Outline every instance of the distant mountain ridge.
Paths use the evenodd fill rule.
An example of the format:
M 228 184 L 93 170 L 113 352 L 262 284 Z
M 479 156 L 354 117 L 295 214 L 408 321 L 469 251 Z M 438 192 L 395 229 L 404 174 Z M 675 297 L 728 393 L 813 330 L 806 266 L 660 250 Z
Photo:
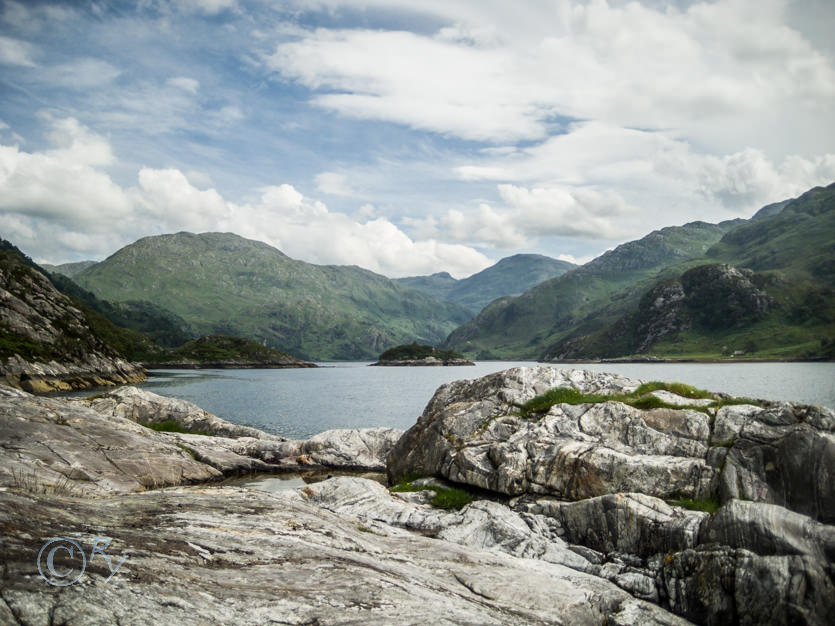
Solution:
M 665 267 L 703 254 L 741 220 L 718 223 L 693 222 L 683 226 L 667 227 L 653 232 L 638 240 L 622 244 L 586 264 L 540 284 L 519 296 L 503 298 L 493 302 L 473 319 L 451 333 L 441 346 L 478 358 L 511 358 L 532 359 L 539 358 L 547 347 L 557 342 L 576 328 L 588 325 L 602 327 L 618 318 L 626 301 L 637 298 L 638 294 L 627 290 L 633 285 L 652 276 Z
M 293 259 L 271 246 L 229 233 L 181 233 L 142 238 L 76 275 L 75 281 L 101 298 L 112 302 L 149 301 L 181 317 L 199 334 L 224 334 L 248 338 L 301 357 L 316 360 L 371 359 L 390 346 L 415 341 L 436 344 L 471 315 L 463 308 L 448 302 L 443 302 L 370 271 L 353 266 L 318 266 Z
M 654 231 L 640 240 L 629 242 L 579 268 L 539 286 L 518 297 L 499 300 L 449 336 L 442 346 L 477 355 L 510 358 L 577 359 L 611 358 L 645 354 L 694 358 L 714 358 L 735 353 L 773 357 L 828 358 L 835 356 L 835 184 L 813 189 L 797 198 L 767 205 L 748 220 L 733 220 L 716 225 L 699 222 Z
M 444 271 L 428 276 L 420 276 L 395 279 L 400 283 L 428 294 L 438 299 L 453 302 L 462 306 L 475 315 L 491 302 L 501 297 L 518 295 L 542 282 L 561 275 L 578 266 L 568 262 L 537 254 L 518 254 L 502 259 L 493 265 L 465 279 L 457 280 Z

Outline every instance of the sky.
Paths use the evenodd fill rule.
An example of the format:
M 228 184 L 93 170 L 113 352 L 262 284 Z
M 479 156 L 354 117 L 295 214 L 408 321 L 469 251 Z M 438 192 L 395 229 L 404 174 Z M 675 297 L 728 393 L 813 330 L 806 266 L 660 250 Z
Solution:
M 829 0 L 610 1 L 528 0 L 225 0 L 41 2 L 0 1 L 0 234 L 41 263 L 102 259 L 140 237 L 180 231 L 223 231 L 266 242 L 295 258 L 314 263 L 356 265 L 393 277 L 445 272 L 463 278 L 515 253 L 538 253 L 580 263 L 658 228 L 700 220 L 714 222 L 752 215 L 759 207 L 835 181 L 835 4 Z

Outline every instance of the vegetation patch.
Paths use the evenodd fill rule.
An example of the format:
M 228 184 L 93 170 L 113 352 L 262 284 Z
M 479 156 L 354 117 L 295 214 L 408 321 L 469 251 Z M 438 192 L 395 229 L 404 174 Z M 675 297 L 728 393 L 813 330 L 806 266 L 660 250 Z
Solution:
M 422 345 L 414 342 L 411 344 L 400 345 L 389 349 L 379 355 L 379 361 L 390 361 L 419 360 L 433 357 L 441 361 L 458 360 L 464 360 L 465 358 L 462 354 L 449 350 L 441 350 L 429 345 Z
M 716 513 L 721 506 L 718 496 L 710 499 L 696 500 L 687 498 L 667 500 L 668 504 L 690 510 L 707 512 L 712 515 Z
M 761 406 L 759 402 L 745 398 L 718 398 L 709 392 L 681 383 L 650 382 L 641 385 L 634 392 L 622 394 L 587 394 L 570 387 L 555 388 L 530 400 L 519 407 L 521 417 L 531 418 L 546 412 L 553 406 L 559 404 L 594 404 L 612 401 L 623 403 L 642 410 L 648 410 L 657 408 L 684 409 L 696 410 L 707 414 L 724 406 L 738 404 L 750 404 Z M 690 399 L 709 399 L 713 400 L 708 406 L 686 405 L 680 406 L 665 402 L 650 393 L 662 390 Z
M 412 482 L 418 479 L 413 477 L 405 477 L 395 486 L 390 488 L 390 492 L 397 493 L 427 491 L 435 492 L 429 504 L 437 508 L 452 510 L 458 510 L 462 508 L 473 501 L 473 496 L 467 491 L 463 489 L 439 487 L 430 485 L 424 486 L 413 486 Z

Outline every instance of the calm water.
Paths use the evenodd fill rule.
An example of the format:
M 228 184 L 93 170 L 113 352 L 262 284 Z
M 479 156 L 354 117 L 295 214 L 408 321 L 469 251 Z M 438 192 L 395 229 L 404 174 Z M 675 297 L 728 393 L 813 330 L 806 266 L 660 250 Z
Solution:
M 318 369 L 255 370 L 156 370 L 143 387 L 162 395 L 186 399 L 225 419 L 291 438 L 304 438 L 328 429 L 384 426 L 402 428 L 412 426 L 439 385 L 456 379 L 477 377 L 519 365 L 535 365 L 528 362 L 481 362 L 472 367 L 367 367 L 367 363 L 330 363 Z M 750 397 L 803 402 L 835 407 L 835 363 L 675 363 L 671 364 L 584 364 L 571 367 L 613 372 L 643 380 L 681 381 L 702 388 Z

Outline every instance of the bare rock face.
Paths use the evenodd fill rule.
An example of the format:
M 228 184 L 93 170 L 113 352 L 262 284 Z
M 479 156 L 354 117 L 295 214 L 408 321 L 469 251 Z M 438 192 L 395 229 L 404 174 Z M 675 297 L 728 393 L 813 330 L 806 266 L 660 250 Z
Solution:
M 0 492 L 0 524 L 4 529 L 4 574 L 0 582 L 0 622 L 13 624 L 68 623 L 101 624 L 173 624 L 192 625 L 243 623 L 324 624 L 599 624 L 675 625 L 687 622 L 651 604 L 633 598 L 607 581 L 559 565 L 406 533 L 369 532 L 350 518 L 329 511 L 311 501 L 280 499 L 258 492 L 230 488 L 176 489 L 90 501 L 75 499 L 53 500 Z M 35 560 L 45 537 L 76 537 L 88 551 L 95 536 L 112 537 L 108 552 L 115 558 L 128 557 L 112 580 L 101 556 L 90 560 L 78 584 L 54 588 L 40 579 Z M 73 566 L 61 550 L 55 564 L 60 571 Z
M 256 429 L 231 423 L 211 414 L 192 403 L 181 399 L 165 397 L 136 387 L 128 386 L 78 401 L 101 414 L 124 418 L 145 425 L 159 424 L 171 420 L 187 431 L 223 437 L 250 437 L 283 441 L 283 438 L 275 437 Z
M 437 476 L 510 495 L 529 493 L 550 494 L 564 499 L 575 500 L 624 491 L 646 493 L 653 496 L 707 498 L 717 489 L 718 473 L 706 460 L 708 445 L 708 415 L 694 411 L 662 409 L 642 411 L 617 402 L 581 405 L 556 405 L 538 421 L 519 416 L 520 405 L 554 387 L 572 387 L 583 393 L 607 394 L 633 391 L 640 383 L 616 375 L 539 367 L 512 369 L 473 381 L 460 381 L 440 387 L 416 425 L 405 434 L 389 457 L 388 472 L 395 482 L 408 473 Z
M 828 523 L 835 523 L 835 412 L 827 408 L 784 403 L 764 410 L 754 410 L 744 407 L 725 407 L 716 415 L 715 437 L 730 445 L 721 474 L 721 495 L 724 500 L 735 498 L 778 504 Z
M 36 393 L 140 382 L 145 379 L 145 370 L 140 365 L 127 362 L 93 333 L 85 315 L 41 273 L 30 267 L 17 255 L 4 251 L 0 256 L 0 331 L 6 340 L 0 353 L 0 381 L 17 388 Z
M 52 493 L 102 495 L 135 491 L 158 487 L 202 482 L 220 479 L 223 475 L 215 469 L 197 461 L 162 433 L 157 433 L 123 418 L 107 418 L 86 407 L 66 400 L 39 397 L 0 385 L 0 485 L 19 488 L 40 493 Z

